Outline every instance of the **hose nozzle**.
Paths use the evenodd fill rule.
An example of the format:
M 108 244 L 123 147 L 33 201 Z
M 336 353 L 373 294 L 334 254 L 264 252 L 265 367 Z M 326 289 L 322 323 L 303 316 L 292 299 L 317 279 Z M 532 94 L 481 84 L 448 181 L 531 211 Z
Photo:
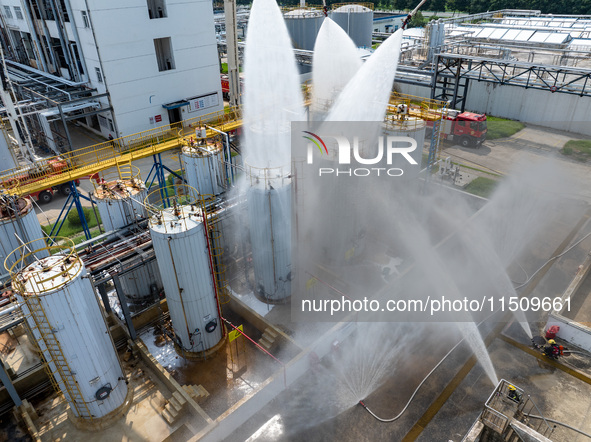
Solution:
M 363 408 L 367 408 L 363 401 L 361 399 L 359 402 L 359 406 L 360 404 Z

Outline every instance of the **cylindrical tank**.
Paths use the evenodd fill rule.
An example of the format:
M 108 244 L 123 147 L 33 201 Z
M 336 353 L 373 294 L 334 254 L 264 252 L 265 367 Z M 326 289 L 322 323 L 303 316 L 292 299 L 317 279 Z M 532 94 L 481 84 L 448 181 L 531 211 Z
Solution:
M 392 118 L 389 116 L 385 119 L 384 128 L 384 135 L 388 136 L 403 137 L 408 137 L 414 139 L 417 144 L 416 149 L 408 154 L 416 161 L 417 165 L 412 165 L 401 155 L 394 155 L 392 158 L 392 164 L 386 166 L 389 168 L 399 168 L 404 172 L 400 179 L 393 181 L 395 182 L 403 180 L 404 181 L 417 178 L 421 169 L 422 156 L 425 137 L 426 125 L 424 120 L 414 116 L 406 116 L 402 118 L 398 117 Z
M 324 19 L 324 15 L 321 10 L 315 9 L 299 8 L 284 13 L 284 20 L 291 38 L 294 49 L 313 50 L 317 35 L 319 30 L 322 25 Z
M 129 392 L 113 342 L 101 312 L 93 289 L 82 261 L 75 252 L 73 242 L 61 237 L 60 242 L 66 242 L 69 246 L 54 246 L 50 248 L 51 255 L 36 261 L 16 273 L 12 271 L 13 285 L 29 326 L 58 385 L 68 402 L 75 417 L 86 420 L 104 417 L 123 405 Z M 15 256 L 21 256 L 22 250 L 14 250 Z M 31 248 L 34 243 L 29 243 L 27 248 L 21 245 L 21 249 Z
M 139 174 L 139 169 L 134 166 L 120 166 L 117 172 L 103 174 L 99 183 L 95 185 L 95 191 L 94 195 L 96 204 L 98 208 L 105 231 L 109 231 L 121 228 L 133 222 L 138 219 L 146 217 L 147 213 L 143 203 L 146 196 L 146 189 Z
M 5 131 L 3 127 L 0 127 L 0 130 L 4 133 L 0 133 L 0 171 L 3 171 L 15 168 L 17 167 L 17 164 L 13 154 L 11 151 Z
M 223 337 L 223 328 L 212 267 L 211 245 L 206 226 L 210 221 L 202 203 L 197 204 L 196 190 L 187 186 L 167 187 L 169 197 L 159 200 L 160 190 L 150 193 L 146 201 L 151 201 L 150 212 L 154 207 L 154 213 L 150 220 L 150 230 L 159 269 L 161 274 L 173 328 L 179 352 L 184 356 L 207 351 L 219 344 Z
M 160 273 L 156 259 L 145 263 L 141 266 L 128 271 L 123 268 L 119 278 L 121 285 L 127 299 L 136 302 L 143 302 L 155 299 L 158 294 L 163 287 Z
M 223 161 L 223 146 L 219 137 L 205 138 L 189 137 L 183 141 L 182 153 L 181 157 L 188 184 L 195 189 L 202 195 L 218 195 L 225 190 L 224 168 Z
M 291 183 L 289 176 L 289 171 L 278 168 L 274 169 L 263 169 L 247 166 L 250 183 L 247 193 L 247 204 L 249 216 L 249 224 L 255 282 L 255 292 L 263 301 L 271 303 L 279 303 L 286 302 L 291 295 Z
M 11 197 L 4 195 L 0 195 L 0 258 L 7 269 L 10 269 L 15 262 L 21 257 L 16 254 L 11 254 L 13 251 L 21 246 L 23 242 L 27 243 L 34 239 L 43 237 L 43 233 L 30 199 L 26 198 Z M 42 258 L 48 256 L 48 252 L 44 250 L 45 244 L 43 240 L 39 240 L 34 243 L 32 247 L 38 251 L 37 258 Z M 20 242 L 15 235 L 18 235 Z
M 356 4 L 333 4 L 333 8 L 330 12 L 330 18 L 343 28 L 355 43 L 359 47 L 363 47 L 368 48 L 372 46 L 373 16 L 373 3 L 358 3 Z

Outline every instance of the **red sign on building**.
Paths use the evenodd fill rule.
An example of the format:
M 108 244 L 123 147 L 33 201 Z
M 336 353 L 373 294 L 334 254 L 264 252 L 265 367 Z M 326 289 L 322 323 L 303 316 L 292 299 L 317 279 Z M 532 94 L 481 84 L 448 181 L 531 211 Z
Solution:
M 160 115 L 156 115 L 155 118 L 155 122 L 161 122 L 162 120 L 162 116 Z

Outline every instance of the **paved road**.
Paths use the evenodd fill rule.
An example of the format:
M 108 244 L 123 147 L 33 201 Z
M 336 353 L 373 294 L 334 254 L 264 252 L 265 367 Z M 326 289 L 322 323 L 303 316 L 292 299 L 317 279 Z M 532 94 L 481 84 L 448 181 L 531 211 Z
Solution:
M 454 161 L 502 175 L 507 175 L 513 173 L 526 165 L 546 161 L 552 161 L 572 182 L 572 192 L 568 192 L 570 197 L 577 197 L 591 202 L 591 164 L 578 161 L 560 154 L 560 150 L 568 140 L 582 138 L 580 135 L 557 131 L 538 126 L 528 126 L 511 137 L 492 141 L 486 141 L 480 149 L 467 148 L 447 145 L 442 149 L 441 157 L 451 156 Z

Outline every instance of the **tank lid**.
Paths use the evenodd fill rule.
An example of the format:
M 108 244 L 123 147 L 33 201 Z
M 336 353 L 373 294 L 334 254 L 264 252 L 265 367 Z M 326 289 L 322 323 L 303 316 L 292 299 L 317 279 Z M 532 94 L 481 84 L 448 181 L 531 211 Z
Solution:
M 315 9 L 298 8 L 298 9 L 291 10 L 287 12 L 283 15 L 287 18 L 314 18 L 323 17 L 322 11 Z
M 32 208 L 32 204 L 30 200 L 25 198 L 2 195 L 0 195 L 0 222 L 11 220 L 16 218 L 16 216 L 21 217 L 27 214 Z
M 203 223 L 203 211 L 198 205 L 192 204 L 194 205 L 188 205 L 171 207 L 163 210 L 150 218 L 150 229 L 155 232 L 173 234 L 189 231 Z
M 95 197 L 98 199 L 125 199 L 138 194 L 145 189 L 144 183 L 140 180 L 132 178 L 131 179 L 110 181 L 108 182 L 103 182 L 95 186 Z
M 83 268 L 83 264 L 76 254 L 68 254 L 64 255 L 58 254 L 36 260 L 19 273 L 16 279 L 18 289 L 21 295 L 25 296 L 38 295 L 45 295 L 58 290 L 72 281 L 80 274 Z
M 372 8 L 368 6 L 371 4 L 334 4 L 332 12 L 341 12 L 346 13 L 351 12 L 356 13 L 371 12 Z

